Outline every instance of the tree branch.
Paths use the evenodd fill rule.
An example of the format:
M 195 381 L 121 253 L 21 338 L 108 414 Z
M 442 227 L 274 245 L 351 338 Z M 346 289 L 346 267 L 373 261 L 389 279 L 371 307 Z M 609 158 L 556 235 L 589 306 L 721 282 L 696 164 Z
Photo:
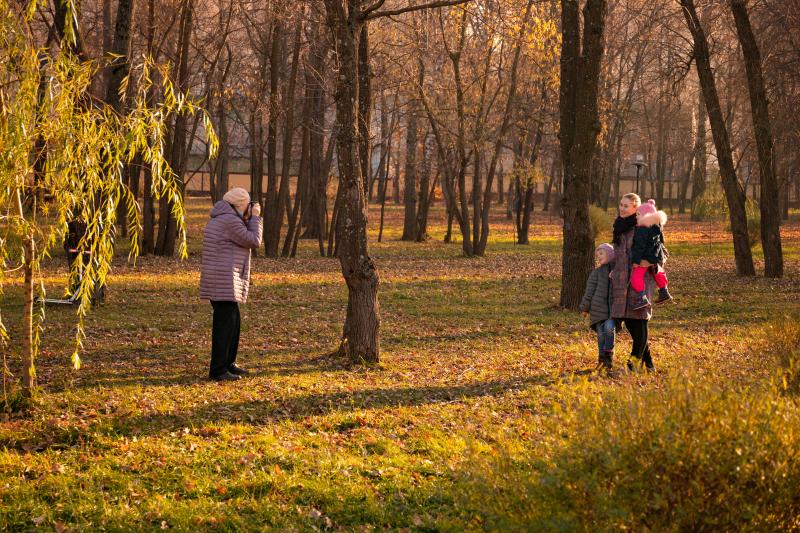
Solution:
M 472 0 L 438 0 L 429 3 L 392 10 L 385 10 L 362 14 L 362 20 L 371 20 L 382 17 L 394 16 L 406 13 L 411 12 L 434 8 L 453 6 L 465 4 Z
M 363 9 L 361 15 L 362 19 L 366 20 L 372 13 L 382 7 L 386 0 L 376 0 L 371 5 Z

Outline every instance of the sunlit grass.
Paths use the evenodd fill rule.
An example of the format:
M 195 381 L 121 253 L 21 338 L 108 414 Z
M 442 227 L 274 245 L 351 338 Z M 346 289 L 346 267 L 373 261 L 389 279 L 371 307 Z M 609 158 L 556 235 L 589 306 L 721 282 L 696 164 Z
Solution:
M 205 380 L 210 349 L 210 306 L 197 298 L 202 227 L 209 208 L 208 200 L 192 199 L 189 205 L 189 260 L 141 257 L 134 268 L 121 247 L 106 302 L 88 317 L 83 369 L 71 371 L 68 359 L 74 313 L 71 308 L 50 308 L 39 366 L 43 400 L 30 418 L 7 416 L 0 422 L 0 525 L 15 530 L 62 523 L 80 529 L 159 529 L 345 528 L 477 529 L 505 523 L 526 529 L 540 524 L 541 509 L 489 494 L 513 492 L 540 474 L 530 464 L 562 464 L 569 450 L 558 428 L 571 435 L 581 431 L 582 420 L 562 410 L 571 403 L 608 398 L 608 416 L 585 420 L 587 434 L 614 440 L 600 429 L 632 406 L 647 418 L 645 399 L 656 401 L 655 420 L 666 420 L 675 385 L 689 379 L 712 396 L 719 386 L 745 387 L 759 399 L 777 370 L 773 325 L 781 316 L 797 311 L 800 292 L 800 226 L 795 219 L 783 229 L 788 273 L 783 280 L 735 279 L 732 251 L 721 224 L 694 225 L 677 216 L 666 229 L 672 256 L 668 268 L 677 303 L 656 310 L 651 332 L 657 376 L 620 372 L 608 379 L 588 373 L 596 359 L 596 341 L 579 315 L 558 308 L 561 245 L 559 220 L 537 212 L 530 246 L 514 245 L 512 225 L 497 209 L 486 258 L 464 259 L 458 243 L 444 244 L 444 210 L 437 206 L 427 243 L 399 242 L 402 208 L 389 206 L 383 243 L 376 243 L 378 210 L 371 209 L 371 249 L 380 274 L 382 364 L 372 368 L 351 367 L 327 355 L 337 347 L 347 296 L 337 260 L 317 257 L 316 241 L 302 241 L 296 260 L 255 258 L 250 302 L 242 308 L 241 362 L 256 374 L 238 384 L 210 384 Z M 12 281 L 1 305 L 16 340 L 21 292 Z M 54 257 L 45 282 L 52 293 L 63 290 L 64 258 Z M 588 530 L 592 517 L 574 512 L 566 523 Z M 619 370 L 631 343 L 622 337 L 614 364 Z M 496 457 L 523 461 L 505 472 Z M 8 353 L 12 371 L 17 372 L 18 343 Z

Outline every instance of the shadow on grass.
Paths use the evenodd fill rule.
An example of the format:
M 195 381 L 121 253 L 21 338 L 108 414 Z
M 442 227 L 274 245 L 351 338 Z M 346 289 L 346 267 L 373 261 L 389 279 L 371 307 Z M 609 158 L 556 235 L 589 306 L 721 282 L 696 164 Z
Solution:
M 177 428 L 203 426 L 211 424 L 234 422 L 258 427 L 285 421 L 296 421 L 313 416 L 323 416 L 335 413 L 342 414 L 359 410 L 404 407 L 415 407 L 424 405 L 454 403 L 473 398 L 497 396 L 534 387 L 549 387 L 562 380 L 562 376 L 542 375 L 449 386 L 432 386 L 389 388 L 380 388 L 356 391 L 331 392 L 242 402 L 233 402 L 198 405 L 194 409 L 170 414 L 152 414 L 112 419 L 106 429 L 112 433 L 138 436 L 157 434 Z

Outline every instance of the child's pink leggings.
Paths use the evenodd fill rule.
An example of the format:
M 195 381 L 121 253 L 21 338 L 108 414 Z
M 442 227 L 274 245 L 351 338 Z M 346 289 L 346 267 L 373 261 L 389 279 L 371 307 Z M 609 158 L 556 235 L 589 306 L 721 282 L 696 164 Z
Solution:
M 631 276 L 631 287 L 637 292 L 641 292 L 645 290 L 645 276 L 650 267 L 634 266 Z M 659 289 L 667 286 L 668 280 L 665 272 L 659 269 L 657 273 L 653 276 Z

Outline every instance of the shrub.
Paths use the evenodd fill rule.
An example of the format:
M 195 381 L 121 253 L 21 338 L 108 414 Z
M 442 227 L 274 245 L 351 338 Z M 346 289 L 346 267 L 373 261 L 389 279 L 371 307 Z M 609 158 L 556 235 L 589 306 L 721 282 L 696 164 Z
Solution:
M 613 224 L 613 218 L 603 209 L 595 205 L 589 205 L 589 217 L 591 226 L 596 237 L 598 238 L 602 235 L 609 235 L 611 232 Z
M 558 436 L 529 452 L 505 453 L 502 458 L 476 464 L 470 472 L 465 493 L 467 511 L 478 515 L 487 529 L 510 530 L 721 530 L 800 530 L 800 407 L 795 397 L 784 392 L 798 389 L 798 341 L 800 337 L 800 324 L 795 318 L 786 337 L 778 340 L 774 347 L 790 342 L 781 352 L 781 386 L 753 388 L 709 383 L 696 375 L 677 376 L 660 389 L 642 392 L 632 387 L 602 393 L 590 381 L 572 386 L 572 398 L 561 412 L 547 418 L 540 434 Z
M 787 394 L 800 395 L 800 316 L 786 318 L 776 326 L 771 328 L 771 351 L 776 355 L 780 371 L 778 375 L 778 388 Z
M 760 242 L 760 212 L 758 204 L 753 199 L 748 198 L 745 205 L 747 221 L 747 226 L 750 246 L 753 247 Z M 729 232 L 732 230 L 729 218 L 724 229 Z M 727 217 L 727 207 L 725 213 Z

